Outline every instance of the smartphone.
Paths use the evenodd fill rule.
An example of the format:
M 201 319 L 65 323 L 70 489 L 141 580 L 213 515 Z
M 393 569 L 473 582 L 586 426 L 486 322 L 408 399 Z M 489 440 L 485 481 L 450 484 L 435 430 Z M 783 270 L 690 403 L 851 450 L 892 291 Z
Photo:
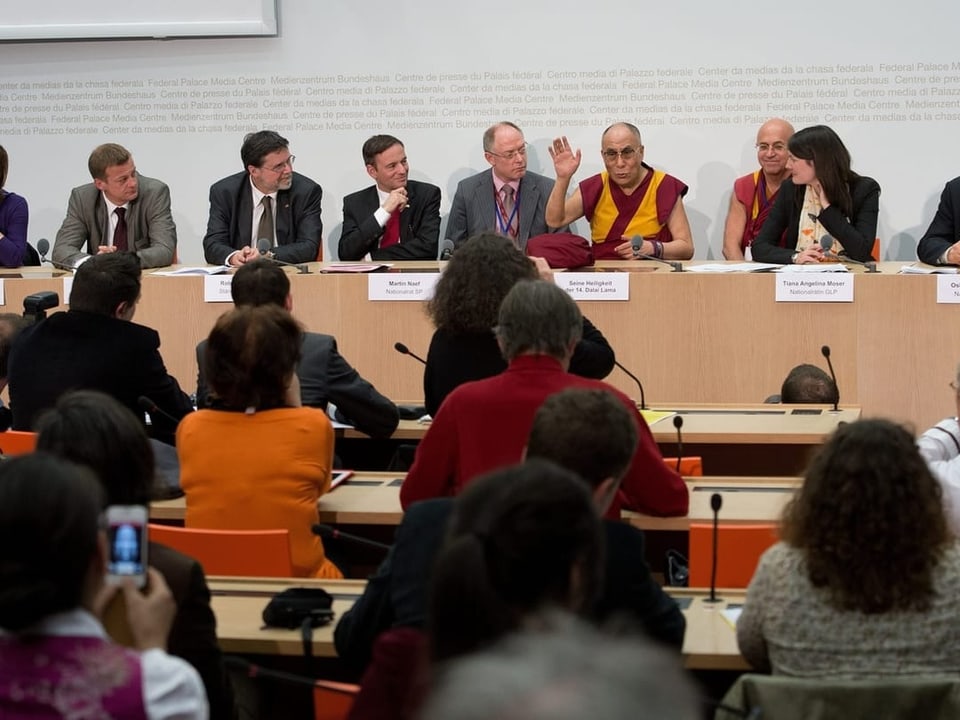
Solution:
M 143 588 L 146 582 L 147 556 L 147 534 L 148 512 L 146 506 L 138 505 L 129 506 L 112 505 L 107 508 L 106 515 L 109 556 L 106 579 L 108 583 L 119 584 L 126 578 L 132 578 L 136 587 Z

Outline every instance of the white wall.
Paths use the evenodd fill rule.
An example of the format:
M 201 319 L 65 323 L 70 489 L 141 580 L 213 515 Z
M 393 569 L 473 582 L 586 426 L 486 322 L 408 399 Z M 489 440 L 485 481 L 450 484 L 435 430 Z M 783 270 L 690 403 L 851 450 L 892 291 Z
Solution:
M 943 182 L 960 173 L 954 136 L 960 124 L 960 61 L 953 49 L 958 7 L 924 0 L 907 5 L 866 11 L 823 0 L 783 6 L 699 1 L 657 7 L 597 0 L 576 15 L 543 0 L 507 4 L 448 2 L 405 3 L 280 0 L 278 38 L 0 43 L 0 141 L 12 156 L 7 188 L 28 197 L 31 212 L 30 241 L 56 235 L 71 187 L 88 181 L 86 158 L 94 145 L 111 140 L 131 148 L 141 173 L 165 180 L 171 187 L 182 262 L 201 263 L 209 184 L 240 169 L 239 148 L 244 132 L 269 126 L 289 137 L 299 170 L 324 187 L 324 236 L 328 249 L 337 245 L 343 195 L 369 184 L 360 156 L 360 144 L 375 131 L 396 134 L 406 143 L 413 177 L 440 185 L 446 214 L 457 181 L 485 167 L 480 144 L 482 128 L 500 118 L 519 122 L 532 145 L 530 169 L 553 175 L 546 144 L 554 135 L 565 133 L 586 152 L 579 179 L 600 169 L 599 134 L 613 120 L 633 120 L 643 133 L 647 161 L 690 184 L 687 204 L 699 259 L 720 257 L 724 216 L 733 178 L 754 168 L 753 133 L 763 118 L 782 114 L 799 127 L 824 121 L 834 127 L 849 145 L 857 171 L 877 178 L 883 189 L 879 232 L 887 258 L 913 259 L 915 244 L 933 215 Z M 908 107 L 908 103 L 938 102 L 946 106 Z M 862 103 L 866 107 L 842 108 L 839 103 Z

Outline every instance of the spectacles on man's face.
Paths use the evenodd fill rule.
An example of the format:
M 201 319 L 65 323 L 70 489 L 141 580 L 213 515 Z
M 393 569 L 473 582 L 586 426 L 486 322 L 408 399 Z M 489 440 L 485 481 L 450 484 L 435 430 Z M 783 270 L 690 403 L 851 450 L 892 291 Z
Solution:
M 272 167 L 268 168 L 261 168 L 277 174 L 281 174 L 285 171 L 288 166 L 292 169 L 296 158 L 294 155 L 290 155 L 286 160 Z
M 510 161 L 519 156 L 526 157 L 529 144 L 524 142 L 522 146 L 516 149 L 503 153 L 498 153 L 491 151 L 486 151 L 491 155 Z
M 606 162 L 616 162 L 618 158 L 628 161 L 634 157 L 639 152 L 638 148 L 628 146 L 619 150 L 610 149 L 603 150 L 601 154 Z
M 768 152 L 772 150 L 777 153 L 785 152 L 787 146 L 785 143 L 777 142 L 772 144 L 766 143 L 759 143 L 755 146 L 758 151 L 764 153 Z

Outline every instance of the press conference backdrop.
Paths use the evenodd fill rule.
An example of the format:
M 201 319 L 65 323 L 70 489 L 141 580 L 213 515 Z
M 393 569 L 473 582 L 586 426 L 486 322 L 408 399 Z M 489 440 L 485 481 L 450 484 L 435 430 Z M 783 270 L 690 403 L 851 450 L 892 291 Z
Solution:
M 409 3 L 277 0 L 279 28 L 275 37 L 0 42 L 0 141 L 12 156 L 7 188 L 28 197 L 31 212 L 30 239 L 55 236 L 72 186 L 89 181 L 85 159 L 96 144 L 113 140 L 131 148 L 140 171 L 170 184 L 182 262 L 201 262 L 209 184 L 240 169 L 239 146 L 246 131 L 272 127 L 290 139 L 298 169 L 324 187 L 324 236 L 328 257 L 339 236 L 343 195 L 370 184 L 359 153 L 362 142 L 373 133 L 395 133 L 406 143 L 413 178 L 441 186 L 445 216 L 458 180 L 487 167 L 481 151 L 481 131 L 495 120 L 510 119 L 523 127 L 530 145 L 529 169 L 553 176 L 546 144 L 559 133 L 585 152 L 578 180 L 600 169 L 599 136 L 612 121 L 629 120 L 641 127 L 648 163 L 672 173 L 691 186 L 686 201 L 699 259 L 720 258 L 724 217 L 733 180 L 756 166 L 753 144 L 757 126 L 772 115 L 788 117 L 797 127 L 826 122 L 849 144 L 857 171 L 875 177 L 883 187 L 879 230 L 886 259 L 913 259 L 916 243 L 932 216 L 944 181 L 960 174 L 960 146 L 954 141 L 960 115 L 960 59 L 953 36 L 960 17 L 958 5 L 924 0 L 881 8 L 823 0 L 765 5 L 741 0 L 653 5 L 597 0 L 573 12 L 546 0 L 509 3 L 425 2 Z M 64 18 L 76 20 L 75 6 L 59 1 Z

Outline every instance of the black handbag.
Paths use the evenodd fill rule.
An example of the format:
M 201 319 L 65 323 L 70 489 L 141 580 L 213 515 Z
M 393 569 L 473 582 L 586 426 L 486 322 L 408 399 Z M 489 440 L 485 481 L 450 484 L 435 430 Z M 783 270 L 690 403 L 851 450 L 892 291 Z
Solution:
M 262 615 L 265 626 L 292 629 L 301 628 L 305 657 L 312 657 L 312 628 L 328 624 L 334 619 L 334 613 L 332 609 L 333 597 L 322 588 L 311 588 L 296 587 L 283 590 L 272 598 L 264 609 Z

